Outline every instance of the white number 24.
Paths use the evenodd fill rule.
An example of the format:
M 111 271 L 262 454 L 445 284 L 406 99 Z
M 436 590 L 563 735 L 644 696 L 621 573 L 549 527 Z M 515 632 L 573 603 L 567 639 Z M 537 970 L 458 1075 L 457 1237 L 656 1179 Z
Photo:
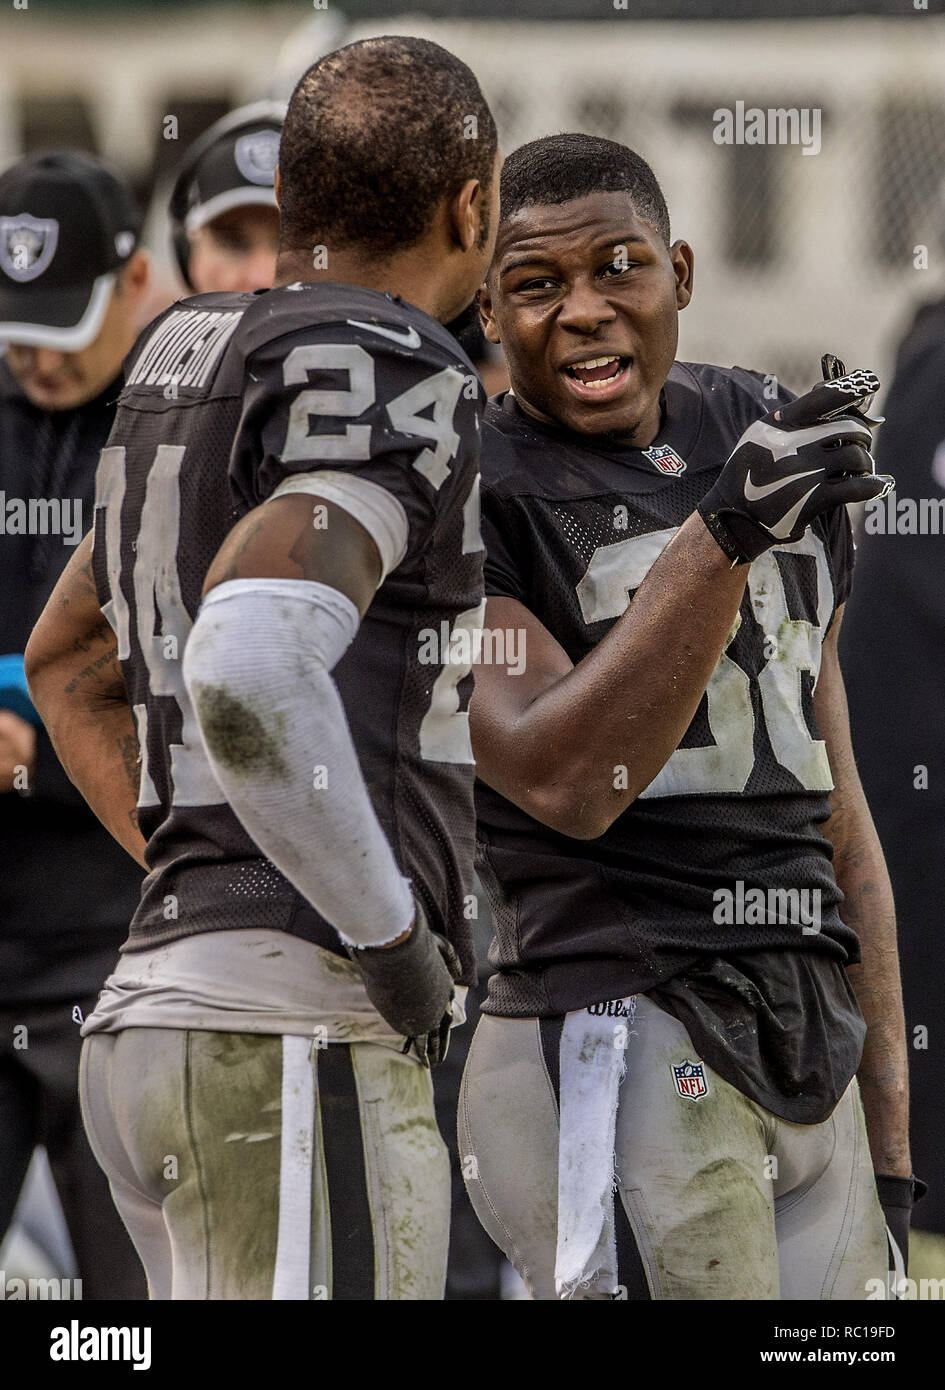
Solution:
M 313 460 L 366 461 L 371 457 L 371 424 L 349 424 L 341 435 L 309 433 L 310 416 L 358 417 L 376 401 L 374 358 L 363 348 L 354 344 L 329 345 L 307 344 L 293 347 L 282 364 L 285 385 L 304 384 L 311 369 L 347 371 L 349 388 L 322 389 L 310 388 L 299 392 L 292 403 L 282 457 L 285 461 Z M 449 474 L 449 465 L 461 442 L 452 424 L 455 408 L 466 378 L 457 369 L 448 367 L 425 378 L 385 404 L 393 428 L 403 433 L 433 438 L 434 447 L 421 449 L 412 465 L 438 490 Z M 432 419 L 420 415 L 421 411 L 432 407 Z

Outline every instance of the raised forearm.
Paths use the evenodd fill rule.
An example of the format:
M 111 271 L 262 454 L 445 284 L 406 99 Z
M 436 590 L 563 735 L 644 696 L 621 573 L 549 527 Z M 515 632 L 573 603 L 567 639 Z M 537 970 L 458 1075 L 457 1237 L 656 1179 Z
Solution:
M 627 610 L 603 640 L 580 662 L 543 689 L 518 716 L 508 742 L 516 754 L 504 776 L 518 780 L 512 800 L 530 799 L 537 817 L 581 839 L 599 836 L 653 779 L 674 752 L 693 717 L 735 621 L 747 578 L 747 566 L 732 567 L 697 515 L 687 521 L 654 562 Z

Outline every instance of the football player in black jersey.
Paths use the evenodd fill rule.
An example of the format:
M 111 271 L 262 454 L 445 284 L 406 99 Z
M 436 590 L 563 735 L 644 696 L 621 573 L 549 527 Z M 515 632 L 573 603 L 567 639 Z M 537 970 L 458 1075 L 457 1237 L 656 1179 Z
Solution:
M 870 372 L 838 373 L 797 401 L 756 372 L 675 362 L 678 314 L 692 295 L 692 249 L 671 237 L 664 199 L 649 166 L 620 144 L 565 134 L 526 144 L 504 164 L 497 251 L 480 303 L 487 337 L 504 345 L 513 389 L 489 404 L 483 438 L 482 502 L 488 606 L 471 719 L 477 763 L 480 870 L 497 920 L 489 998 L 471 1047 L 460 1111 L 460 1146 L 473 1205 L 537 1297 L 864 1299 L 886 1291 L 887 1242 L 872 1166 L 900 1194 L 910 1194 L 904 1043 L 892 904 L 882 856 L 853 765 L 835 643 L 854 558 L 845 504 L 879 495 L 889 484 L 872 470 L 868 405 L 878 383 Z M 869 1148 L 855 1073 L 869 1119 Z
M 474 831 L 473 766 L 467 716 L 473 641 L 483 610 L 478 468 L 482 383 L 444 327 L 468 307 L 490 261 L 497 216 L 498 159 L 494 121 L 470 70 L 435 44 L 402 37 L 358 42 L 320 60 L 300 80 L 287 111 L 279 158 L 280 250 L 273 291 L 199 296 L 172 307 L 145 331 L 130 359 L 117 419 L 99 468 L 94 548 L 77 556 L 36 629 L 29 654 L 30 680 L 66 768 L 104 822 L 150 870 L 121 960 L 85 1025 L 81 1096 L 89 1135 L 158 1298 L 397 1299 L 442 1297 L 449 1221 L 449 1160 L 435 1125 L 430 1078 L 475 967 L 468 925 Z M 123 771 L 117 750 L 131 745 L 142 757 Z

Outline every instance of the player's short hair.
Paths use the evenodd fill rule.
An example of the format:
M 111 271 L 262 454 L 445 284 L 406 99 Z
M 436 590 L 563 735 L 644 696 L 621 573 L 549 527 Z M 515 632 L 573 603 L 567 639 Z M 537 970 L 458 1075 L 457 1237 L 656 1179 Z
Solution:
M 668 247 L 670 239 L 670 220 L 664 196 L 652 169 L 642 157 L 628 147 L 607 139 L 580 133 L 565 133 L 542 137 L 521 146 L 505 159 L 500 182 L 500 221 L 504 222 L 526 206 L 557 205 L 598 193 L 627 192 L 637 215 L 657 232 Z
M 497 146 L 496 125 L 476 79 L 467 65 L 436 43 L 413 37 L 387 37 L 357 41 L 321 58 L 300 78 L 288 106 L 279 152 L 282 249 L 293 250 L 350 245 L 382 257 L 416 243 L 427 229 L 436 205 L 476 177 L 488 194 Z M 489 229 L 483 224 L 482 245 Z

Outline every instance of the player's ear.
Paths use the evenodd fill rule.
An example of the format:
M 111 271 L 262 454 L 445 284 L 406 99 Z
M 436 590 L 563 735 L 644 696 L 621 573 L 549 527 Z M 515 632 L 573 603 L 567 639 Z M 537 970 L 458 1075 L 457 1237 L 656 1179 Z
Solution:
M 280 171 L 277 164 L 274 174 L 274 182 L 273 187 L 277 206 L 281 208 L 281 184 Z
M 687 306 L 691 300 L 693 287 L 693 270 L 694 260 L 692 248 L 686 242 L 677 240 L 669 249 L 669 255 L 673 267 L 676 283 L 676 307 L 681 310 Z
M 479 290 L 478 301 L 480 320 L 484 335 L 489 342 L 496 344 L 501 342 L 498 326 L 495 319 L 491 291 L 487 279 Z
M 132 255 L 124 267 L 120 279 L 121 293 L 128 296 L 130 306 L 135 307 L 143 298 L 150 285 L 151 269 L 151 260 L 147 251 L 139 248 Z
M 479 179 L 471 179 L 466 181 L 450 203 L 449 210 L 449 228 L 452 241 L 465 253 L 478 243 L 480 228 L 480 220 L 484 211 L 481 185 Z

